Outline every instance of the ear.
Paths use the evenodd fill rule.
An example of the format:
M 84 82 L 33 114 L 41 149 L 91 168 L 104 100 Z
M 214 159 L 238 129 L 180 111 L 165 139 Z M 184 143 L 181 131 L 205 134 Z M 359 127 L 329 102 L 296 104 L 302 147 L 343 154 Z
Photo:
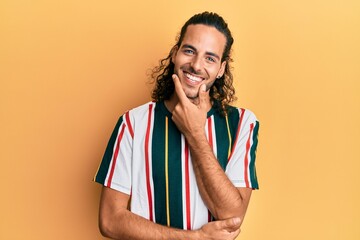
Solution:
M 224 60 L 221 64 L 218 74 L 218 76 L 223 76 L 223 75 L 225 71 L 227 62 L 225 61 Z
M 175 45 L 172 50 L 171 57 L 171 62 L 174 63 L 177 53 L 178 49 L 179 48 Z

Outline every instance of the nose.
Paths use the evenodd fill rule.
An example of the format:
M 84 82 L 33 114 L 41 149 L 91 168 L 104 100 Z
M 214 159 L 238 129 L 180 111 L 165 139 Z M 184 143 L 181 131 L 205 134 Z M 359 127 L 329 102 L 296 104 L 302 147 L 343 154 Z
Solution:
M 202 68 L 202 59 L 197 55 L 195 56 L 194 57 L 191 63 L 191 66 L 195 72 L 196 73 L 201 72 Z

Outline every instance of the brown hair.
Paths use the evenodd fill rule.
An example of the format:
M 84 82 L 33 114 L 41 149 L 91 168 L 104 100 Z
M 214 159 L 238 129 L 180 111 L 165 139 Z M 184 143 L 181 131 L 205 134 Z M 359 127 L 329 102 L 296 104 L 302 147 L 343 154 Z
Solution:
M 180 47 L 188 26 L 192 24 L 201 24 L 214 27 L 226 36 L 226 44 L 221 61 L 226 61 L 225 73 L 220 78 L 216 79 L 213 85 L 210 89 L 210 97 L 216 110 L 218 110 L 222 115 L 226 115 L 226 108 L 232 101 L 236 100 L 235 94 L 235 90 L 233 86 L 233 77 L 231 72 L 231 68 L 229 64 L 232 60 L 230 56 L 232 45 L 234 41 L 227 24 L 222 17 L 215 13 L 203 12 L 204 13 L 197 14 L 190 18 L 184 25 L 181 30 L 180 34 L 177 38 L 177 43 L 172 48 L 169 54 L 166 58 L 160 60 L 159 66 L 155 67 L 152 71 L 151 76 L 155 84 L 152 94 L 153 100 L 158 101 L 168 100 L 174 92 L 174 84 L 172 79 L 172 75 L 174 72 L 174 65 L 171 60 L 174 51 Z

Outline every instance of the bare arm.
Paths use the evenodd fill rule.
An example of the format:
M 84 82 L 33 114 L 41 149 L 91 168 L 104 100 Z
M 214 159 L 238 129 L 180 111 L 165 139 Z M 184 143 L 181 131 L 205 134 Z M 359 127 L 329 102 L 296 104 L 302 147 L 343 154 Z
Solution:
M 128 210 L 129 195 L 117 191 L 106 187 L 103 187 L 100 204 L 99 221 L 99 227 L 102 234 L 106 237 L 114 239 L 127 239 L 138 240 L 145 239 L 149 240 L 156 239 L 162 240 L 163 239 L 191 239 L 222 239 L 226 240 L 235 239 L 239 233 L 240 221 L 238 218 L 212 222 L 205 225 L 200 230 L 189 231 L 172 228 L 160 225 L 152 222 L 133 213 Z
M 190 150 L 191 150 L 193 166 L 199 190 L 204 201 L 216 219 L 226 219 L 232 217 L 240 217 L 243 221 L 252 192 L 251 188 L 236 188 L 228 178 L 215 157 L 209 144 L 204 134 L 204 139 L 197 137 L 189 141 Z M 190 140 L 190 137 L 186 138 Z
M 217 219 L 225 219 L 233 217 L 240 217 L 243 221 L 251 195 L 252 189 L 242 188 L 237 188 L 232 184 L 219 164 L 207 140 L 204 130 L 207 112 L 211 106 L 208 92 L 205 92 L 205 86 L 201 86 L 199 93 L 199 102 L 195 105 L 188 99 L 183 91 L 178 78 L 175 74 L 173 78 L 175 86 L 178 102 L 173 111 L 173 120 L 179 129 L 184 135 L 189 145 L 192 156 L 192 161 L 196 178 L 200 193 L 205 203 L 213 215 Z

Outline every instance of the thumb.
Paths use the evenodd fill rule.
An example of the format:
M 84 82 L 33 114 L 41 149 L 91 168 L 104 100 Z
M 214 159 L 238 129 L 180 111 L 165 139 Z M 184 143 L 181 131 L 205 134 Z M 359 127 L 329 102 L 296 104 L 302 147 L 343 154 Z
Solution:
M 233 232 L 239 229 L 240 227 L 240 220 L 241 222 L 240 218 L 231 218 L 229 219 L 223 220 L 222 223 L 222 227 L 223 229 L 228 231 L 229 232 Z

